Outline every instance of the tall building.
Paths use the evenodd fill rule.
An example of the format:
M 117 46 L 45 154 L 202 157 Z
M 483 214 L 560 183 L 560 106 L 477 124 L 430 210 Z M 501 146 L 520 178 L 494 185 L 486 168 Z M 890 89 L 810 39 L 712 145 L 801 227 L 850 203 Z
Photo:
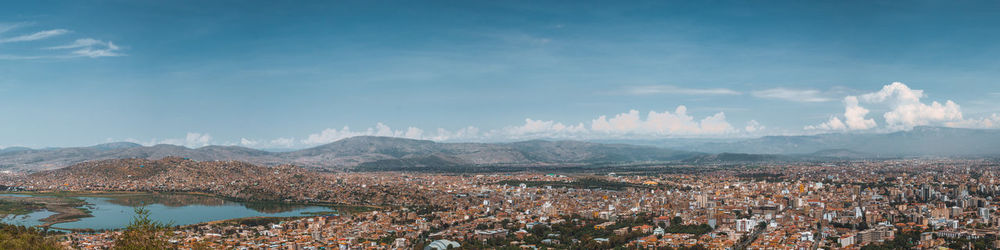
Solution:
M 751 219 L 738 219 L 736 222 L 736 231 L 741 232 L 748 232 L 752 231 L 754 226 L 755 226 L 755 221 Z

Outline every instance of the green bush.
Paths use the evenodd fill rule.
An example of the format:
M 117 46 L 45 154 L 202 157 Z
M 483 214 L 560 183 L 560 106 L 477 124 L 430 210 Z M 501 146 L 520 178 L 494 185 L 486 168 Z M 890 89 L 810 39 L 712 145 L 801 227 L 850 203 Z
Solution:
M 50 237 L 46 237 L 45 233 L 35 228 L 15 225 L 4 224 L 0 224 L 0 249 L 40 249 L 44 250 L 51 249 L 61 249 L 58 243 Z
M 114 249 L 137 250 L 166 249 L 171 247 L 171 244 L 165 240 L 169 225 L 150 219 L 150 211 L 142 207 L 136 207 L 135 210 L 136 215 L 122 234 L 115 240 Z

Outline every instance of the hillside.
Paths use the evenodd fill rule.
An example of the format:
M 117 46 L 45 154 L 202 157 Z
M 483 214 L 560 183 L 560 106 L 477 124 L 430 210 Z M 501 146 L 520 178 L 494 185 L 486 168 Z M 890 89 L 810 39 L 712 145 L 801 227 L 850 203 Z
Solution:
M 158 160 L 138 159 L 117 159 L 86 162 L 55 170 L 37 172 L 28 176 L 32 183 L 23 185 L 44 189 L 50 189 L 54 187 L 85 188 L 91 190 L 172 191 L 213 193 L 229 197 L 245 199 L 273 199 L 280 198 L 285 195 L 275 191 L 286 187 L 277 180 L 292 183 L 319 182 L 304 169 L 292 166 L 284 166 L 266 167 L 238 161 L 197 161 L 176 157 L 167 157 Z
M 194 149 L 172 145 L 158 145 L 146 147 L 141 145 L 124 143 L 106 144 L 88 147 L 20 150 L 0 153 L 0 168 L 33 171 L 49 170 L 95 160 L 120 159 L 159 159 L 174 156 L 201 161 L 224 160 L 235 160 L 264 165 L 291 164 L 304 167 L 331 170 L 353 169 L 364 164 L 402 168 L 429 165 L 453 166 L 492 165 L 535 165 L 582 164 L 651 161 L 673 161 L 700 154 L 654 147 L 619 144 L 607 144 L 573 141 L 545 141 L 539 140 L 509 143 L 439 143 L 431 141 L 384 137 L 361 136 L 350 138 L 311 148 L 287 152 L 271 152 L 235 146 L 210 146 Z
M 168 157 L 157 160 L 141 159 L 115 159 L 94 161 L 75 164 L 64 168 L 37 172 L 8 179 L 7 186 L 16 186 L 31 190 L 119 191 L 158 192 L 192 192 L 212 194 L 232 199 L 252 201 L 295 201 L 322 202 L 357 205 L 402 205 L 417 199 L 426 199 L 435 193 L 431 191 L 418 193 L 405 192 L 413 187 L 405 183 L 372 183 L 368 177 L 342 175 L 320 172 L 290 165 L 264 166 L 238 161 L 198 161 L 177 157 Z
M 192 149 L 180 146 L 161 144 L 147 147 L 131 143 L 114 143 L 85 147 L 38 149 L 25 149 L 0 152 L 0 168 L 5 169 L 36 171 L 56 169 L 79 163 L 97 160 L 138 158 L 145 159 L 159 159 L 171 156 L 177 156 L 201 161 L 218 160 L 240 160 L 264 164 L 280 164 L 281 160 L 272 156 L 269 152 L 239 147 L 230 147 L 210 146 L 197 149 Z

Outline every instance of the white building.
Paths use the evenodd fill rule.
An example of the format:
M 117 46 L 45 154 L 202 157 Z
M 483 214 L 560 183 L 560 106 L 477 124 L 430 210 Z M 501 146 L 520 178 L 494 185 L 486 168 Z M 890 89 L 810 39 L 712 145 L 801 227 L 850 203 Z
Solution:
M 748 232 L 752 231 L 754 226 L 755 226 L 755 221 L 751 219 L 740 219 L 736 220 L 736 231 L 739 232 Z

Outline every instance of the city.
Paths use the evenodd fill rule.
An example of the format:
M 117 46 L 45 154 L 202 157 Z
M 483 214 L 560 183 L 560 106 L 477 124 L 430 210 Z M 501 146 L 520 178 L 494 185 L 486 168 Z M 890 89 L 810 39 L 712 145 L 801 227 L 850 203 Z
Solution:
M 527 0 L 360 1 L 356 0 L 36 0 L 0 2 L 0 249 L 38 250 L 281 249 L 285 250 L 606 249 L 674 249 L 765 250 L 1000 249 L 1000 56 L 1000 1 L 847 0 L 835 1 Z
M 834 163 L 766 164 L 721 166 L 694 174 L 567 173 L 531 173 L 445 174 L 392 172 L 372 173 L 309 173 L 318 180 L 283 182 L 279 176 L 266 187 L 295 201 L 377 206 L 371 210 L 251 223 L 228 221 L 182 226 L 171 230 L 168 241 L 182 249 L 211 248 L 376 249 L 421 248 L 451 243 L 468 248 L 564 248 L 587 249 L 624 247 L 629 248 L 785 249 L 938 248 L 997 248 L 1000 216 L 994 196 L 1000 191 L 1000 160 L 976 160 L 913 159 L 901 160 L 846 161 Z M 29 191 L 75 191 L 186 192 L 207 189 L 183 180 L 151 180 L 129 184 L 100 178 L 35 175 L 7 179 L 3 185 Z M 77 249 L 102 249 L 111 247 L 119 231 L 96 233 L 71 233 L 61 237 L 60 244 Z M 206 190 L 213 194 L 233 198 L 242 185 L 232 181 Z M 221 179 L 236 179 L 242 176 L 217 176 Z M 177 163 L 184 159 L 163 159 Z M 698 166 L 675 166 L 679 168 L 694 168 Z

